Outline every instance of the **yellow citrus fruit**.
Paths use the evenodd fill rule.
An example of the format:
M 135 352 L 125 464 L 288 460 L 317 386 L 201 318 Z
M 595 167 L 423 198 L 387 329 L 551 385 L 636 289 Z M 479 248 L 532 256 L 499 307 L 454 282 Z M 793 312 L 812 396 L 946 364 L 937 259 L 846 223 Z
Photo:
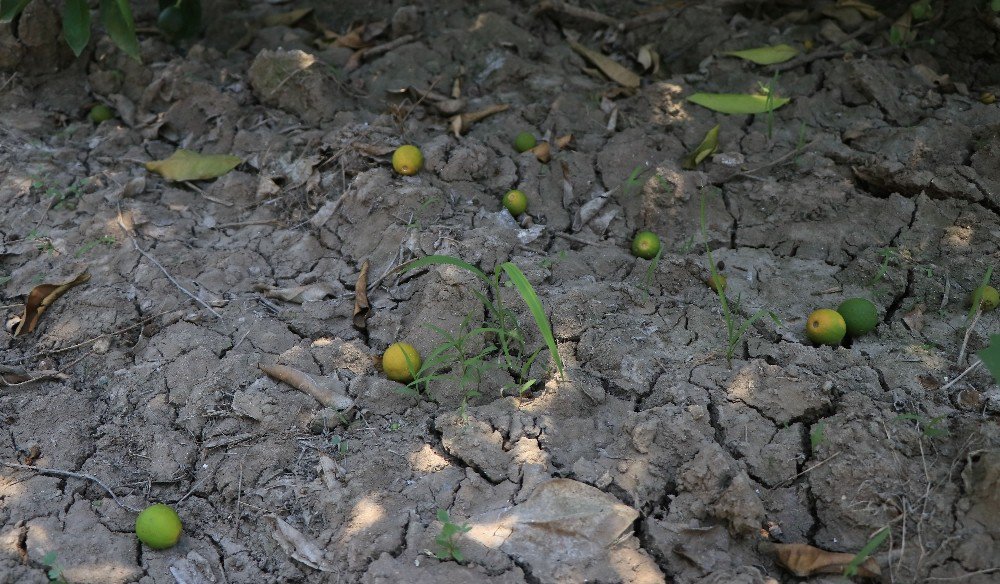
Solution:
M 846 334 L 847 326 L 843 316 L 835 310 L 829 309 L 819 309 L 812 312 L 807 319 L 806 328 L 807 337 L 815 343 L 835 346 L 840 344 Z
M 161 503 L 157 503 L 147 508 L 138 515 L 135 528 L 138 539 L 149 547 L 158 550 L 170 548 L 178 542 L 182 532 L 182 526 L 179 516 L 171 507 Z
M 108 106 L 101 104 L 96 105 L 90 110 L 89 115 L 90 120 L 95 123 L 100 123 L 110 119 L 114 116 L 112 111 Z
M 515 149 L 518 153 L 522 153 L 535 147 L 536 145 L 536 138 L 529 132 L 521 132 L 516 136 L 514 143 Z
M 721 274 L 710 275 L 710 276 L 706 278 L 706 284 L 712 289 L 717 292 L 721 292 L 724 291 L 727 285 L 727 281 L 725 276 Z
M 983 312 L 993 311 L 1000 303 L 1000 294 L 993 286 L 979 286 L 968 296 L 966 303 L 967 306 L 973 306 L 978 302 L 981 307 Z
M 661 246 L 659 237 L 655 234 L 649 231 L 644 230 L 639 232 L 635 235 L 631 245 L 631 252 L 636 256 L 645 259 L 652 259 L 659 253 Z
M 422 363 L 420 355 L 414 347 L 407 343 L 398 342 L 390 345 L 383 354 L 382 361 L 382 369 L 388 379 L 402 383 L 408 383 L 414 380 L 414 375 L 420 368 Z
M 415 174 L 420 171 L 423 165 L 423 155 L 418 147 L 411 145 L 403 145 L 396 149 L 392 157 L 392 164 L 394 169 L 400 174 L 409 176 Z
M 867 333 L 875 329 L 878 323 L 877 307 L 867 299 L 859 298 L 853 298 L 844 301 L 838 306 L 837 311 L 843 318 L 846 324 L 846 333 L 852 337 L 857 337 Z
M 504 196 L 502 201 L 505 208 L 516 218 L 526 211 L 528 205 L 528 201 L 526 195 L 522 191 L 514 189 L 507 192 Z

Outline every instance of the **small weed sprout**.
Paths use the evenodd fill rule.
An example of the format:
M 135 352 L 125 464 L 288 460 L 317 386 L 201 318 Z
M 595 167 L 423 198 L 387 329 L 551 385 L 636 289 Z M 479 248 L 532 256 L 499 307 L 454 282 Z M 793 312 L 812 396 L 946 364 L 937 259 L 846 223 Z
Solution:
M 75 258 L 79 258 L 91 250 L 99 245 L 111 246 L 117 243 L 117 240 L 112 236 L 103 236 L 95 240 L 92 240 L 84 244 L 74 255 Z
M 872 279 L 868 282 L 868 287 L 872 288 L 886 275 L 890 261 L 898 254 L 898 248 L 888 247 L 880 250 L 879 253 L 882 257 L 881 264 Z
M 811 448 L 814 450 L 825 440 L 825 422 L 820 422 L 811 429 L 809 436 Z
M 717 294 L 721 306 L 726 327 L 726 355 L 727 363 L 731 366 L 733 356 L 737 346 L 749 328 L 755 322 L 765 316 L 769 316 L 776 325 L 781 326 L 781 322 L 773 312 L 765 309 L 760 309 L 741 323 L 737 322 L 738 312 L 733 310 L 723 288 L 719 287 Z M 700 226 L 708 261 L 708 265 L 713 281 L 718 279 L 719 275 L 708 240 L 706 209 L 707 195 L 703 194 L 700 206 Z
M 437 515 L 437 519 L 443 524 L 439 535 L 435 538 L 435 542 L 438 546 L 438 551 L 434 554 L 437 559 L 444 561 L 454 560 L 459 563 L 464 563 L 464 558 L 455 541 L 455 537 L 471 530 L 471 526 L 467 524 L 461 526 L 451 522 L 449 514 L 446 510 L 438 510 Z
M 502 303 L 501 285 L 514 286 L 530 311 L 560 376 L 564 376 L 563 367 L 549 322 L 538 296 L 520 269 L 510 261 L 496 267 L 491 276 L 471 264 L 450 256 L 434 255 L 421 258 L 407 265 L 402 271 L 410 271 L 432 265 L 450 265 L 467 271 L 488 285 L 486 293 L 472 290 L 487 310 L 483 326 L 473 326 L 471 314 L 464 320 L 457 334 L 452 334 L 437 327 L 429 326 L 443 340 L 427 357 L 404 391 L 418 396 L 431 380 L 456 379 L 465 392 L 462 404 L 463 411 L 469 398 L 479 395 L 477 388 L 483 373 L 493 368 L 503 368 L 515 378 L 517 391 L 522 394 L 538 381 L 526 378 L 535 360 L 545 346 L 531 352 L 526 345 L 526 337 L 514 312 Z M 477 351 L 470 350 L 471 342 L 476 336 L 485 339 L 483 347 Z
M 68 583 L 63 574 L 63 569 L 57 560 L 57 552 L 51 551 L 45 554 L 41 560 L 42 564 L 47 568 L 46 575 L 51 583 L 52 582 L 62 584 Z
M 949 430 L 939 425 L 946 420 L 946 416 L 937 416 L 933 418 L 929 418 L 913 413 L 905 413 L 895 417 L 893 421 L 914 421 L 924 436 L 928 438 L 935 438 L 944 436 L 949 434 Z
M 862 549 L 858 552 L 845 568 L 843 574 L 844 577 L 852 577 L 858 574 L 858 569 L 871 555 L 888 537 L 890 532 L 888 527 L 884 527 L 875 533 Z

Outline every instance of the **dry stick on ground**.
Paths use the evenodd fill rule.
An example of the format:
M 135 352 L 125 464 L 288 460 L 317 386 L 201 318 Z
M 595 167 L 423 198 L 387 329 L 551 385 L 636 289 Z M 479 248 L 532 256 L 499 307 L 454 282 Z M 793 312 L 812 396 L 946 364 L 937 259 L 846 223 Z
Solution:
M 39 474 L 52 476 L 74 478 L 91 481 L 95 483 L 106 491 L 119 506 L 130 511 L 137 512 L 142 511 L 121 501 L 114 491 L 98 478 L 86 473 L 79 473 L 57 469 L 45 468 L 6 462 L 0 462 L 0 464 L 10 468 L 33 471 Z
M 848 43 L 888 22 L 886 18 L 881 18 L 862 27 L 849 35 L 836 45 L 839 48 L 822 51 L 816 51 L 796 58 L 781 64 L 777 64 L 771 67 L 770 71 L 778 73 L 793 69 L 812 62 L 816 60 L 840 56 L 851 51 L 841 48 Z
M 795 480 L 828 462 L 842 453 L 842 451 L 838 451 L 829 457 L 806 469 L 790 478 L 785 480 L 771 488 L 770 490 L 776 489 L 786 484 Z
M 818 139 L 796 148 L 782 156 L 770 162 L 746 171 L 738 171 L 712 183 L 714 186 L 719 187 L 739 177 L 751 178 L 756 173 L 781 164 L 798 155 L 816 144 L 819 140 Z
M 957 581 L 972 577 L 974 576 L 1000 572 L 1000 567 L 994 567 L 967 573 L 959 576 L 947 577 L 927 577 L 926 581 Z
M 537 5 L 531 12 L 534 17 L 541 13 L 550 11 L 564 14 L 568 16 L 590 21 L 609 26 L 616 27 L 620 25 L 618 20 L 596 11 L 568 4 L 560 0 L 545 0 Z
M 968 374 L 978 367 L 983 364 L 982 361 L 977 359 L 976 361 L 954 379 L 949 382 L 945 385 L 941 387 L 939 391 L 945 391 L 949 389 Z
M 957 365 L 961 366 L 964 360 L 967 347 L 971 334 L 983 311 L 982 308 L 982 303 L 977 308 L 973 318 L 966 331 L 958 356 Z
M 204 301 L 186 289 L 153 257 L 147 252 L 141 248 L 135 238 L 130 235 L 130 237 L 136 250 L 142 255 L 159 268 L 168 279 L 172 283 L 185 294 L 203 306 L 217 318 L 222 319 L 222 316 Z

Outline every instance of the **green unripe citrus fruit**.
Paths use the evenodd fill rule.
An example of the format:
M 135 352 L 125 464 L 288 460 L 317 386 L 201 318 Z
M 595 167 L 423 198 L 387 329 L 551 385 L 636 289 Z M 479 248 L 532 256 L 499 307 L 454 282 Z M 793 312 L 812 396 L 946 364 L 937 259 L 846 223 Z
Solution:
M 846 324 L 847 334 L 852 337 L 857 337 L 867 333 L 875 329 L 878 323 L 877 307 L 871 302 L 866 299 L 860 298 L 853 298 L 845 301 L 838 306 L 837 311 L 843 318 Z
M 100 123 L 108 120 L 113 117 L 113 112 L 107 105 L 99 104 L 91 108 L 89 115 L 90 120 L 95 123 Z
M 414 375 L 420 368 L 422 363 L 420 355 L 414 347 L 408 343 L 398 342 L 390 345 L 383 354 L 382 361 L 382 369 L 388 379 L 402 383 L 408 383 L 414 380 Z
M 1000 303 L 1000 295 L 994 287 L 986 285 L 978 287 L 972 291 L 966 301 L 966 305 L 971 307 L 977 305 L 981 306 L 983 312 L 993 311 Z
M 526 211 L 528 205 L 528 201 L 526 195 L 522 191 L 514 189 L 507 192 L 504 196 L 502 201 L 505 208 L 516 218 Z
M 519 153 L 522 153 L 535 147 L 536 145 L 536 138 L 529 132 L 521 132 L 516 136 L 514 143 L 515 150 Z
M 178 542 L 182 532 L 182 526 L 179 516 L 171 507 L 161 503 L 157 503 L 147 508 L 138 515 L 135 528 L 138 539 L 152 549 L 160 550 L 170 548 Z
M 394 169 L 400 174 L 409 176 L 415 174 L 421 170 L 424 161 L 422 153 L 418 147 L 411 145 L 403 145 L 396 149 L 392 157 L 392 164 Z
M 846 334 L 846 322 L 839 312 L 831 309 L 819 309 L 812 312 L 809 316 L 806 323 L 806 335 L 813 343 L 835 346 L 840 344 Z
M 176 6 L 169 6 L 161 11 L 157 20 L 157 25 L 159 29 L 169 36 L 176 36 L 181 32 L 184 26 L 184 16 L 180 8 Z
M 645 230 L 639 232 L 635 235 L 631 245 L 631 252 L 636 256 L 645 259 L 652 259 L 658 254 L 661 248 L 660 240 L 658 236 L 650 231 Z

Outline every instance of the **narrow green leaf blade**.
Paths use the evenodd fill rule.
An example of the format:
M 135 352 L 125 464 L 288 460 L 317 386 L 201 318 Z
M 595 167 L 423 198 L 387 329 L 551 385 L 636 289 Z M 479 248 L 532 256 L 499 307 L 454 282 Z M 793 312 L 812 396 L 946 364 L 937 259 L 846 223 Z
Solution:
M 30 2 L 30 0 L 0 0 L 0 22 L 5 23 L 11 22 Z
M 856 575 L 859 568 L 867 559 L 888 537 L 890 532 L 888 528 L 884 528 L 873 536 L 844 569 L 844 577 L 851 577 Z
M 718 138 L 720 126 L 717 124 L 707 132 L 704 138 L 697 148 L 685 158 L 682 165 L 684 169 L 693 170 L 703 161 L 709 156 L 716 152 L 718 145 Z
M 977 355 L 984 365 L 991 373 L 996 383 L 1000 384 L 1000 334 L 990 336 L 990 343 L 988 347 L 977 352 Z
M 760 47 L 757 48 L 726 52 L 725 55 L 737 57 L 761 65 L 768 65 L 782 63 L 787 61 L 795 57 L 799 51 L 790 45 L 784 44 Z
M 128 0 L 100 0 L 100 11 L 101 19 L 110 37 L 121 50 L 136 60 L 140 60 L 140 48 L 135 32 L 135 26 Z
M 63 11 L 63 32 L 67 43 L 76 56 L 79 57 L 89 42 L 91 31 L 91 19 L 90 10 L 86 0 L 67 0 Z
M 170 181 L 180 181 L 201 180 L 215 178 L 226 174 L 242 162 L 239 157 L 228 155 L 206 155 L 183 149 L 178 149 L 167 159 L 145 163 L 145 168 L 149 171 L 157 173 Z
M 726 114 L 759 114 L 778 109 L 789 102 L 790 98 L 774 97 L 769 104 L 768 95 L 696 93 L 688 97 L 688 101 L 715 111 Z
M 564 376 L 563 366 L 548 319 L 541 302 L 530 283 L 518 267 L 510 262 L 504 262 L 500 267 L 507 275 L 518 291 L 530 311 L 556 365 L 560 376 Z

